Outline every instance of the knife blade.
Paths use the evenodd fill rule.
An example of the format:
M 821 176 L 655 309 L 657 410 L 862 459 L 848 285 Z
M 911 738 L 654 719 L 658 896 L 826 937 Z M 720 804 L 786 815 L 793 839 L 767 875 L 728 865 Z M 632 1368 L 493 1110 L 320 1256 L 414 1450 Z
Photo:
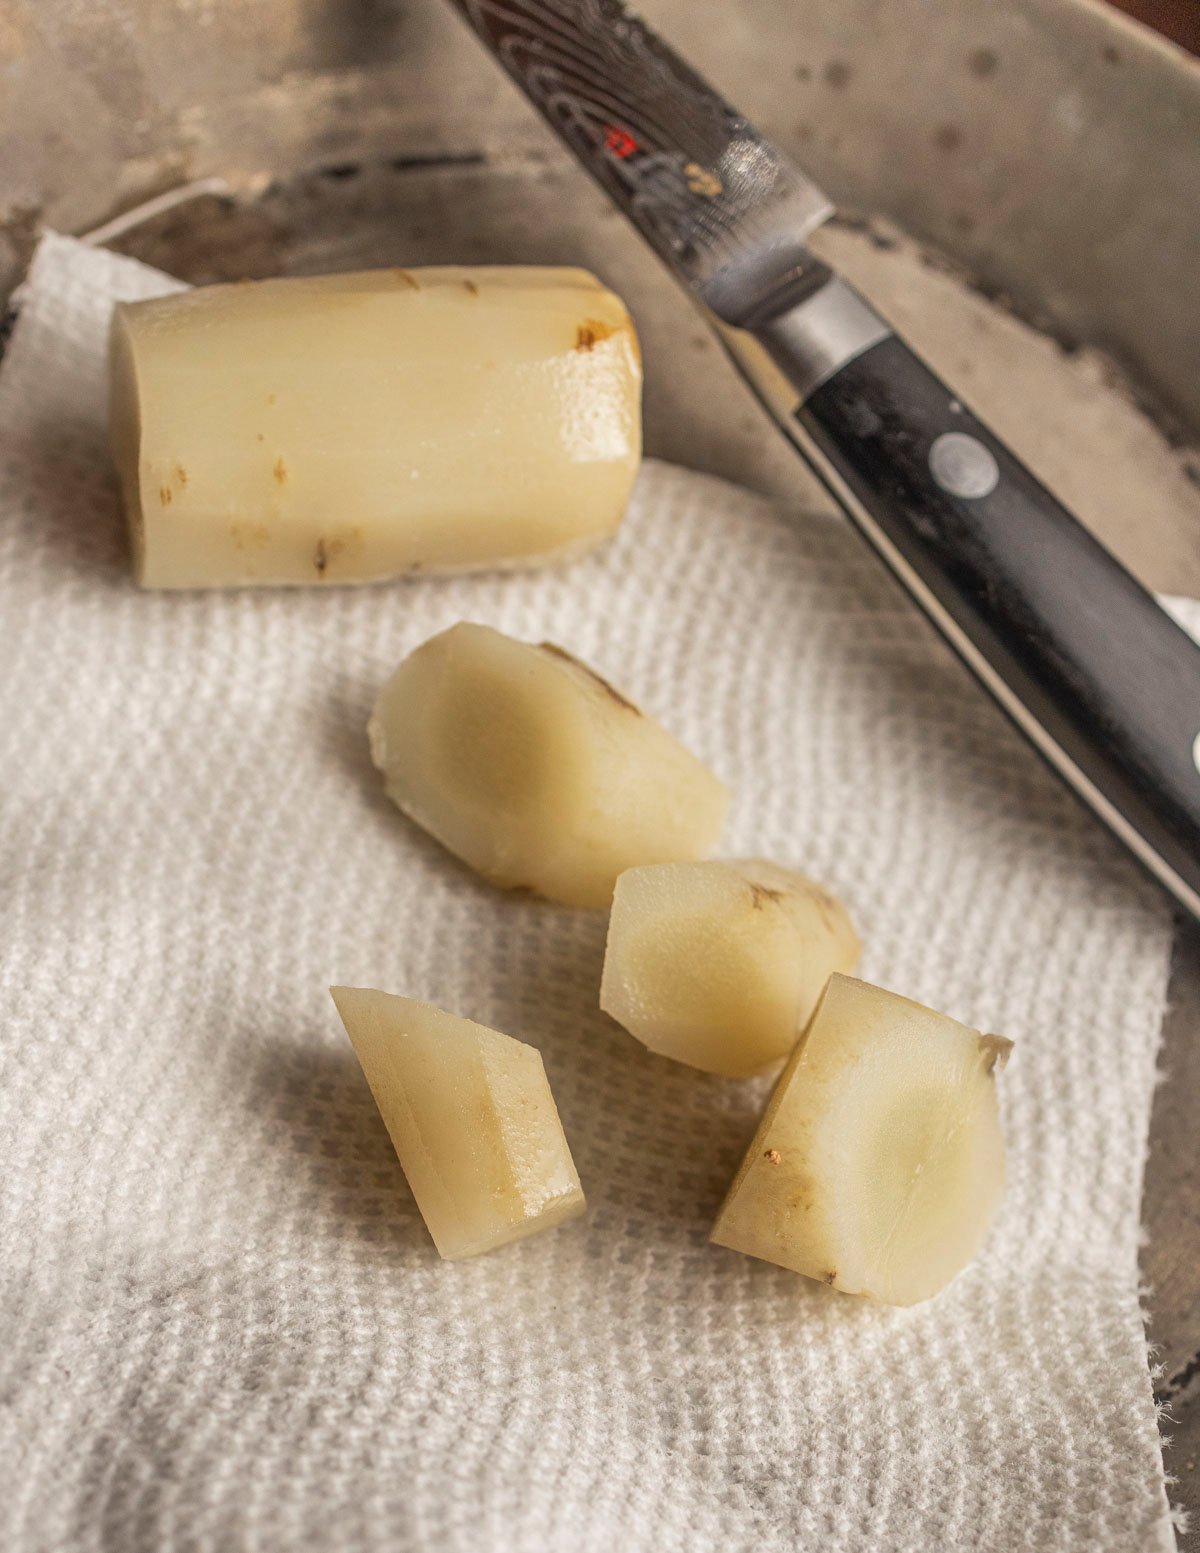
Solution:
M 620 0 L 450 0 L 546 120 L 690 291 L 750 386 L 847 515 L 1032 744 L 1186 911 L 1200 919 L 1200 648 L 854 289 L 810 251 L 807 238 L 833 211 L 821 189 L 763 137 Z
M 816 184 L 784 158 L 641 21 L 615 0 L 460 0 L 457 6 L 515 81 L 609 195 L 700 300 L 724 317 L 722 301 L 731 291 L 729 266 L 739 278 L 738 292 L 817 265 L 804 239 L 833 213 L 834 206 Z M 735 296 L 728 305 L 741 314 Z

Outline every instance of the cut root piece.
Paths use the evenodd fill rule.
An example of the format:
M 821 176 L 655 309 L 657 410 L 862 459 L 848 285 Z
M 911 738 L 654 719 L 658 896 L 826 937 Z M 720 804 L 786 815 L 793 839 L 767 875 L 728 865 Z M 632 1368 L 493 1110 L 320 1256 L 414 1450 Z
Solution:
M 719 1244 L 777 1263 L 842 1290 L 898 1305 L 914 1304 L 937 1293 L 976 1255 L 1003 1194 L 1005 1166 L 994 1077 L 1012 1048 L 1008 1040 L 979 1033 L 916 1003 L 851 978 L 834 975 L 801 1043 L 782 1074 L 718 1217 L 712 1237 Z
M 784 1059 L 795 1045 L 832 973 L 852 971 L 861 947 L 846 912 L 835 899 L 806 877 L 763 860 L 674 863 L 630 869 L 620 877 L 614 897 L 600 998 L 601 1007 L 650 1050 L 709 1072 L 744 1077 L 764 1070 Z
M 400 269 L 207 287 L 116 307 L 112 333 L 111 426 L 139 583 L 154 588 L 335 584 L 367 581 L 415 572 L 535 564 L 580 554 L 619 526 L 640 459 L 640 357 L 632 322 L 621 300 L 582 269 L 496 267 Z
M 729 799 L 721 782 L 669 734 L 596 673 L 554 645 L 529 646 L 482 625 L 460 624 L 431 639 L 405 659 L 382 691 L 369 724 L 372 758 L 385 775 L 387 793 L 405 813 L 492 883 L 505 888 L 524 888 L 569 905 L 607 907 L 618 875 L 637 864 L 703 857 L 715 846 Z
M 538 1051 L 491 1029 L 415 1001 L 374 990 L 336 987 L 331 992 L 392 1140 L 419 1209 L 442 1257 L 464 1259 L 563 1223 L 585 1211 L 584 1197 Z

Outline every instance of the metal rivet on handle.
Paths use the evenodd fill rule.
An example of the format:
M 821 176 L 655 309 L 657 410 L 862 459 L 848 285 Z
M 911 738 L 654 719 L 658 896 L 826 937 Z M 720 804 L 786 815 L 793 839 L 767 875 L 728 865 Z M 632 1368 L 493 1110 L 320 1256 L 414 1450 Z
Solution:
M 939 436 L 932 445 L 929 456 L 929 467 L 935 481 L 946 493 L 966 499 L 979 499 L 991 493 L 999 482 L 999 468 L 991 451 L 978 439 L 965 433 L 951 432 Z

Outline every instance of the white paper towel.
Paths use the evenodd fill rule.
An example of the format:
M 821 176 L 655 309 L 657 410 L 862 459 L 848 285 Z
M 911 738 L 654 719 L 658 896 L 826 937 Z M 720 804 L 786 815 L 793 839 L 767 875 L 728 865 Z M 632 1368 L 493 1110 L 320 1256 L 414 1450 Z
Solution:
M 164 290 L 164 277 L 108 254 L 50 237 L 39 250 L 0 380 L 0 739 L 3 1076 L 0 1091 L 0 1544 L 10 1553 L 329 1549 L 491 1553 L 782 1553 L 786 1550 L 1140 1550 L 1172 1547 L 1137 1285 L 1140 1185 L 1168 965 L 1169 915 L 1155 891 L 1040 765 L 842 524 L 782 512 L 710 478 L 648 464 L 621 536 L 591 560 L 547 573 L 429 581 L 373 589 L 153 596 L 132 587 L 104 433 L 104 343 L 111 300 Z M 399 816 L 369 765 L 364 725 L 378 685 L 413 645 L 462 617 L 567 645 L 639 699 L 728 780 L 736 794 L 724 850 L 769 855 L 817 875 L 848 901 L 867 945 L 862 974 L 1018 1043 L 1000 1090 L 1011 1159 L 1008 1197 L 983 1256 L 935 1302 L 903 1312 L 870 1306 L 705 1242 L 716 1205 L 752 1128 L 765 1086 L 717 1080 L 652 1057 L 596 1010 L 605 918 L 494 894 Z M 591 1206 L 584 1221 L 474 1262 L 442 1264 L 433 1253 L 325 989 L 333 981 L 379 986 L 443 1005 L 540 1046 Z

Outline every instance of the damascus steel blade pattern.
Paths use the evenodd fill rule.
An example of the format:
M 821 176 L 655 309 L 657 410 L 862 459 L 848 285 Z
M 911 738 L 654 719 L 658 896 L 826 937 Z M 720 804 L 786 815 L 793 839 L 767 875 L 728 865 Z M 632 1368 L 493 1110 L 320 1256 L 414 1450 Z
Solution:
M 726 321 L 740 323 L 785 281 L 791 286 L 820 271 L 804 246 L 809 233 L 833 212 L 825 196 L 728 105 L 648 27 L 616 0 L 451 0 L 560 137 L 671 267 Z

